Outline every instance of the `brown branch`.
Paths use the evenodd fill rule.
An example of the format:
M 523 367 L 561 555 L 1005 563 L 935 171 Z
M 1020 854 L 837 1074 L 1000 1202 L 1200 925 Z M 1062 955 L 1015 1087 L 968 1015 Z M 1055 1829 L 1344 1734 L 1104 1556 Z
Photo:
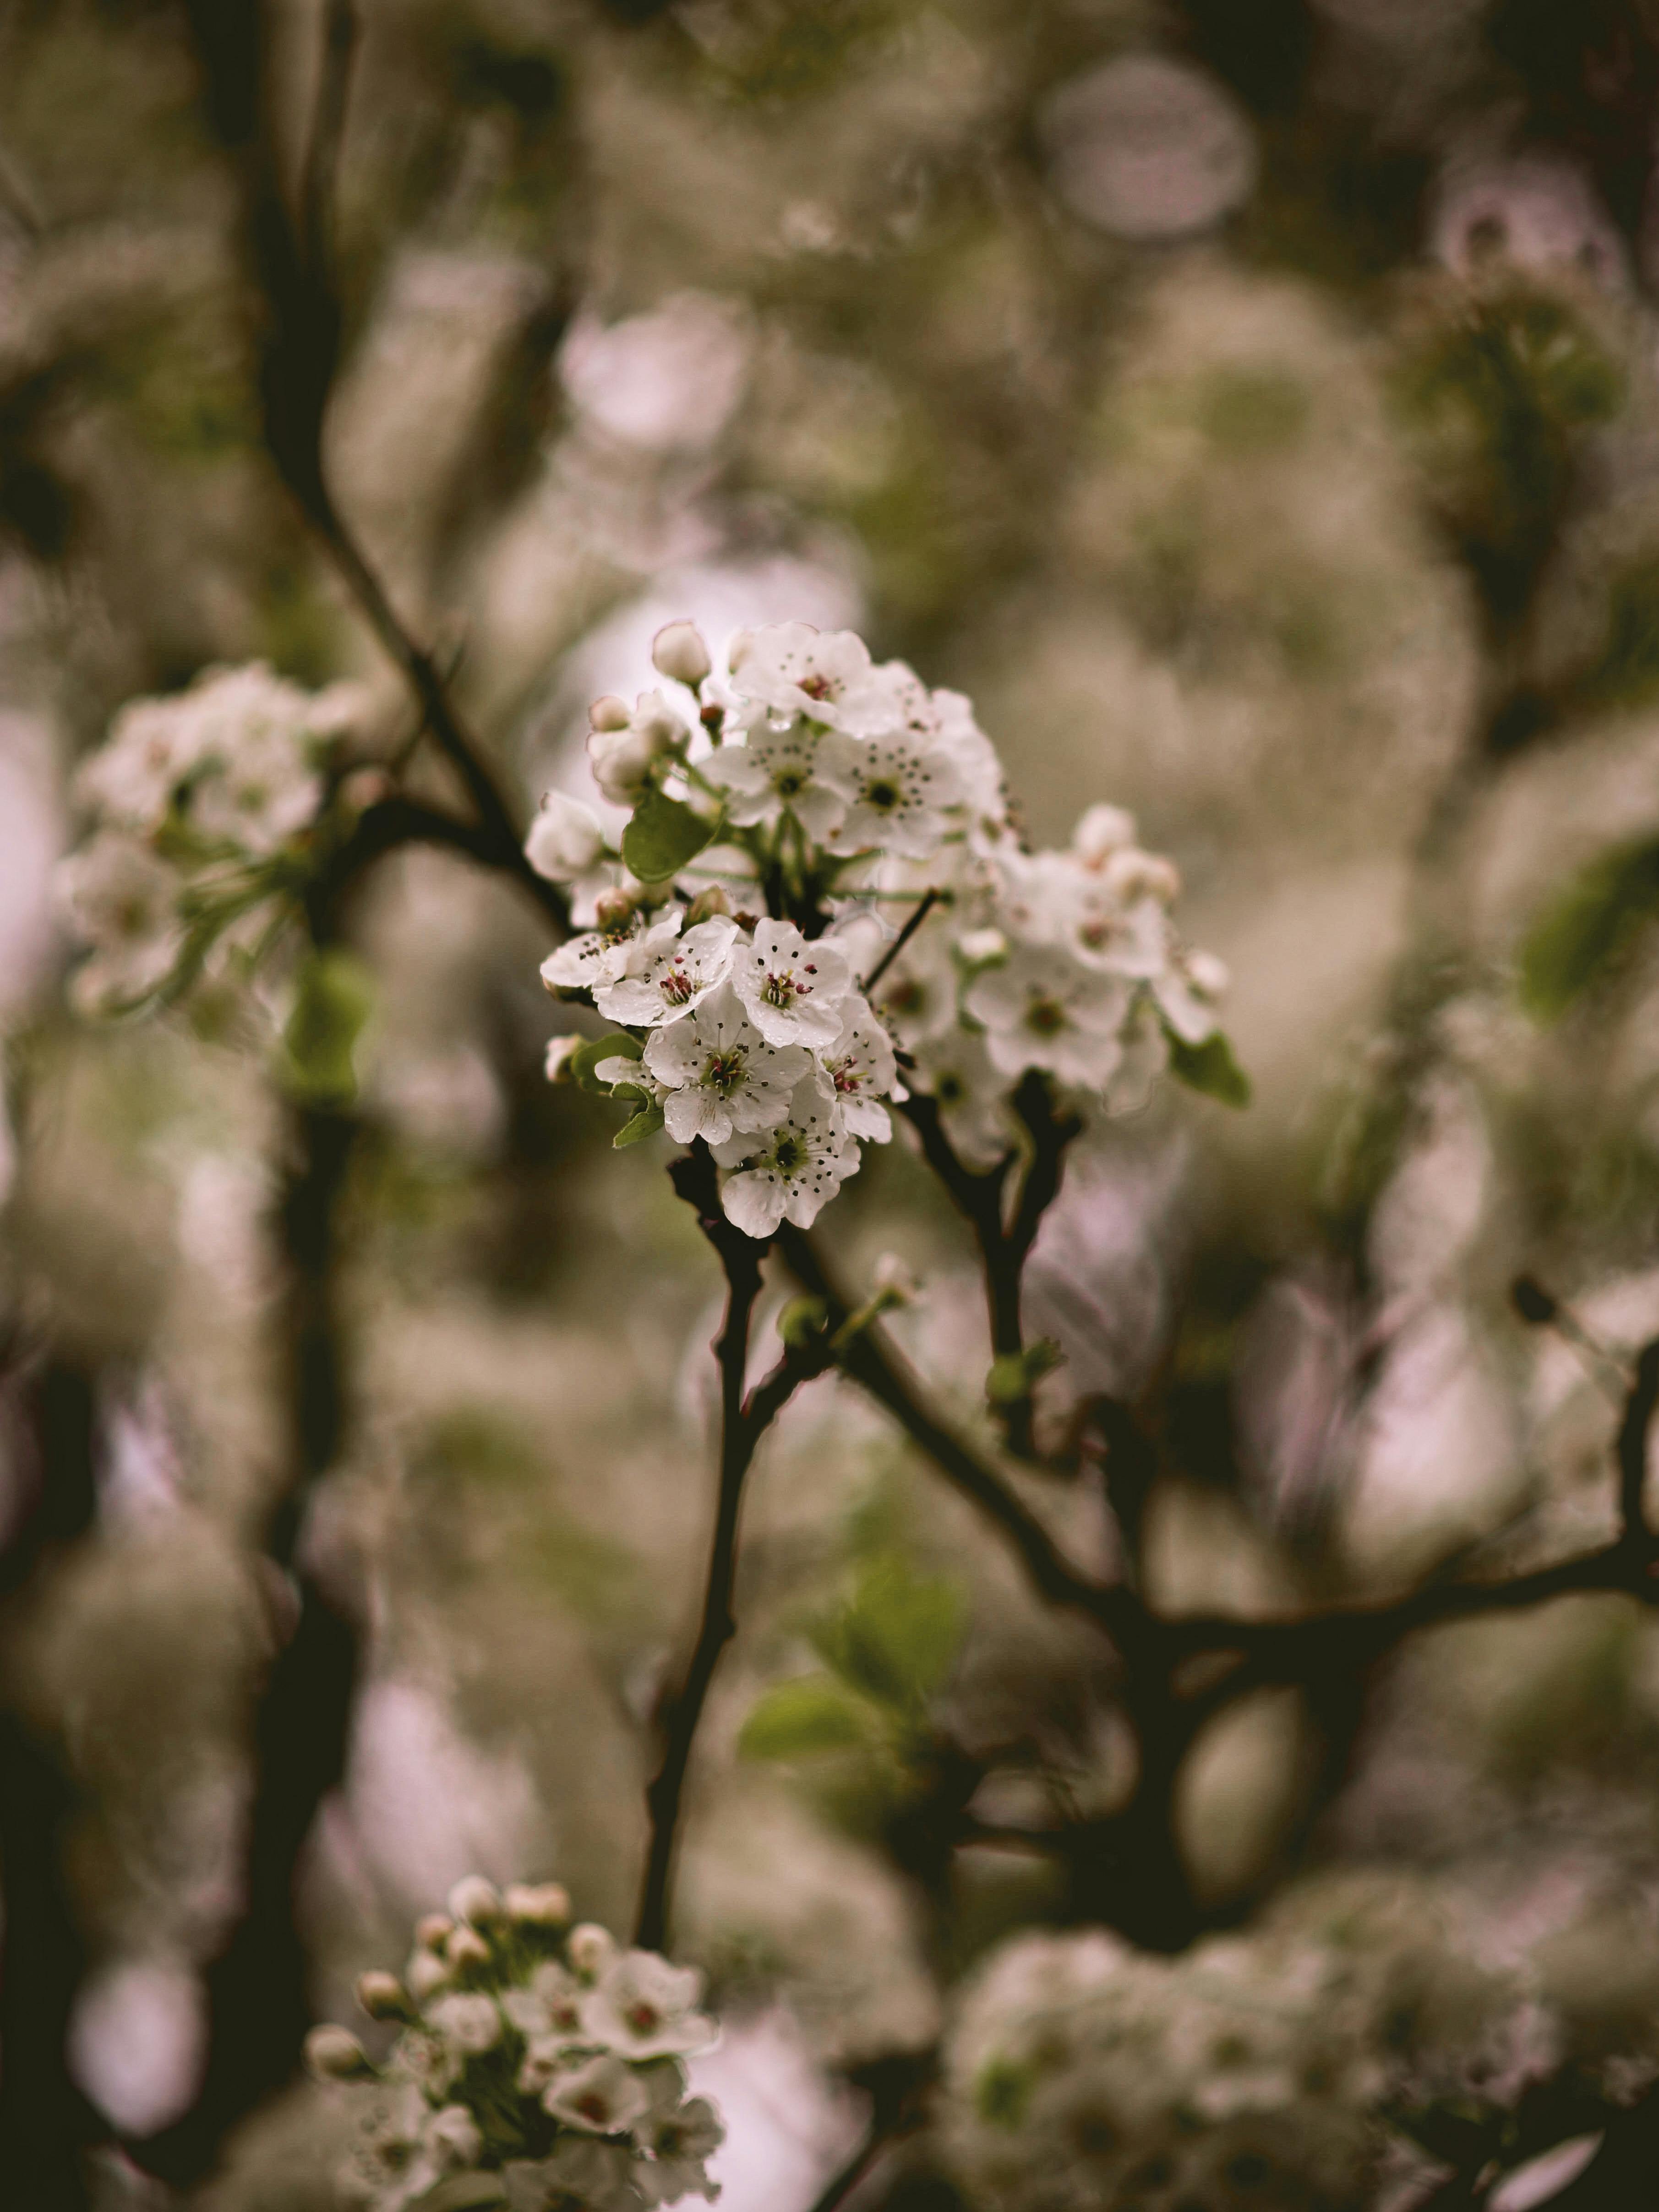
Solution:
M 713 1346 L 720 1377 L 720 1437 L 719 1488 L 702 1617 L 694 1649 L 680 1686 L 664 1705 L 662 1760 L 646 1792 L 651 1830 L 635 1938 L 641 1948 L 661 1951 L 668 1941 L 669 1898 L 691 1753 L 708 1692 L 725 1646 L 736 1632 L 733 1599 L 744 1482 L 761 1438 L 797 1388 L 830 1363 L 827 1344 L 790 1349 L 747 1398 L 743 1393 L 753 1308 L 762 1285 L 761 1262 L 768 1248 L 735 1228 L 720 1211 L 714 1162 L 701 1142 L 669 1170 L 676 1192 L 697 1212 L 699 1225 L 720 1260 L 728 1286 L 723 1326 Z
M 922 896 L 890 945 L 860 986 L 860 991 L 867 997 L 902 953 L 939 897 L 938 888 L 930 887 Z

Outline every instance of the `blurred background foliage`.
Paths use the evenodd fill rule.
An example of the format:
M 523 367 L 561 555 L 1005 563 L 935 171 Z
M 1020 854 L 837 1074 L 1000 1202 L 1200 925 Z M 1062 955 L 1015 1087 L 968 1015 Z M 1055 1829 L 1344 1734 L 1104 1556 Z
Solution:
M 1126 1409 L 1108 1462 L 1025 1486 L 1079 1557 L 1173 1607 L 1274 1607 L 1547 1557 L 1611 1527 L 1605 1376 L 1510 1310 L 1518 1271 L 1545 1279 L 1616 1353 L 1659 1331 L 1659 15 L 1638 0 L 364 0 L 335 222 L 343 326 L 325 451 L 335 493 L 527 804 L 552 780 L 581 789 L 585 700 L 642 686 L 660 622 L 842 621 L 975 700 L 1040 839 L 1108 797 L 1182 866 L 1192 937 L 1225 953 L 1249 1114 L 1176 1097 L 1089 1143 L 1036 1255 L 1027 1309 L 1068 1358 L 1042 1389 L 1056 1435 L 1085 1400 Z M 636 1881 L 651 1704 L 690 1627 L 708 1510 L 709 1263 L 651 1156 L 614 1158 L 589 1100 L 543 1083 L 542 921 L 449 855 L 399 854 L 345 916 L 344 1027 L 298 1008 L 283 1057 L 183 1019 L 91 1029 L 67 1014 L 48 870 L 75 830 L 65 780 L 122 701 L 254 656 L 308 684 L 352 674 L 374 685 L 388 750 L 413 735 L 414 711 L 312 542 L 266 453 L 237 152 L 180 0 L 3 0 L 0 22 L 0 1002 L 6 1048 L 0 1503 L 0 1855 L 6 1894 L 0 2160 L 28 2208 L 162 2202 L 103 2142 L 116 2130 L 222 2212 L 325 2204 L 334 2123 L 287 2078 L 305 2017 L 331 2013 L 460 1873 L 564 1879 L 586 1915 L 623 1922 Z M 1103 1838 L 1133 1784 L 1136 1741 L 1100 1640 L 1036 1605 L 1001 1552 L 870 1413 L 823 1380 L 769 1441 L 752 1495 L 734 1646 L 701 1746 L 679 1922 L 733 2024 L 709 2085 L 732 2113 L 727 2212 L 802 2210 L 859 2128 L 846 2074 L 929 2045 L 955 1977 L 1011 1928 L 1098 1919 L 1145 1937 L 1155 1915 Z M 1602 1598 L 1425 1636 L 1366 1680 L 1265 1694 L 1201 1734 L 1171 1788 L 1185 1939 L 1238 1921 L 1297 1868 L 1345 1858 L 1468 1867 L 1563 1947 L 1587 2010 L 1659 1949 L 1659 1639 L 1635 1604 Z M 832 1217 L 849 1264 L 899 1249 L 926 1280 L 905 1340 L 972 1423 L 988 1357 L 958 1230 L 902 1144 L 867 1164 Z M 323 21 L 315 0 L 267 0 L 268 100 L 285 190 L 298 190 Z M 959 2201 L 922 2139 L 872 2200 L 939 2212 Z

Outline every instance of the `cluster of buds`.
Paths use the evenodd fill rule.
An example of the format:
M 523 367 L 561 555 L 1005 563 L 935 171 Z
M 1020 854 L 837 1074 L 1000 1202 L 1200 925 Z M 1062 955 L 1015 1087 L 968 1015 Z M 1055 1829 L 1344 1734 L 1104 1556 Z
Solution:
M 1091 808 L 1066 852 L 1030 852 L 1011 822 L 996 755 L 961 694 L 927 688 L 902 662 L 874 663 L 857 636 L 788 623 L 735 636 L 721 675 L 694 626 L 676 622 L 655 640 L 658 670 L 696 698 L 689 715 L 665 691 L 594 702 L 588 750 L 601 793 L 631 817 L 613 844 L 596 812 L 566 793 L 548 795 L 526 846 L 532 866 L 569 887 L 580 932 L 543 963 L 546 987 L 618 1024 L 608 1039 L 556 1038 L 548 1072 L 611 1091 L 634 1109 L 619 1144 L 664 1129 L 678 1142 L 706 1141 L 723 1173 L 722 1206 L 737 1227 L 764 1239 L 785 1219 L 804 1227 L 859 1164 L 860 1144 L 890 1136 L 887 1103 L 927 1092 L 958 1152 L 975 1164 L 997 1158 L 1017 1141 L 1013 1096 L 1030 1073 L 1109 1111 L 1139 1101 L 1167 1063 L 1237 1075 L 1217 1029 L 1221 963 L 1181 944 L 1170 915 L 1180 884 L 1170 863 L 1137 847 L 1133 821 L 1115 807 Z
M 716 2112 L 705 2099 L 688 2097 L 684 2059 L 713 2045 L 717 2029 L 699 2007 L 701 1977 L 650 1952 L 621 1949 L 603 1927 L 572 1923 L 569 1899 L 559 1884 L 496 1887 L 476 1875 L 456 1885 L 445 1911 L 422 1919 L 403 1976 L 373 1971 L 360 1980 L 358 1999 L 368 2015 L 400 2028 L 386 2063 L 377 2066 L 350 2033 L 331 2024 L 313 2030 L 307 2053 L 313 2074 L 370 2090 L 362 2136 L 342 2181 L 343 2193 L 373 2212 L 404 2212 L 443 2184 L 459 2189 L 469 2206 L 503 2205 L 512 2212 L 630 2212 L 718 2193 L 705 2163 L 724 2136 Z

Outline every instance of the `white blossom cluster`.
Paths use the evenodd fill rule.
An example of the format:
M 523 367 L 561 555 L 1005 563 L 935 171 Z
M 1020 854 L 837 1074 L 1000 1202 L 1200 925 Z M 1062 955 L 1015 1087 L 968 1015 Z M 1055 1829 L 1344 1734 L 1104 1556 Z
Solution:
M 588 748 L 600 792 L 632 817 L 615 847 L 592 809 L 558 792 L 545 799 L 526 845 L 532 866 L 569 888 L 579 933 L 543 963 L 544 981 L 620 1025 L 611 1052 L 586 1070 L 637 1107 L 625 1141 L 663 1126 L 676 1141 L 706 1140 L 723 1173 L 724 1210 L 750 1236 L 769 1237 L 784 1218 L 804 1227 L 859 1164 L 859 1144 L 890 1136 L 886 1101 L 930 1094 L 948 1135 L 970 1164 L 988 1164 L 1018 1140 L 1012 1100 L 1032 1071 L 1109 1109 L 1139 1101 L 1171 1055 L 1218 1040 L 1215 1004 L 1227 980 L 1218 961 L 1182 946 L 1169 914 L 1180 884 L 1171 864 L 1136 847 L 1133 820 L 1114 807 L 1091 808 L 1066 851 L 1030 852 L 1011 821 L 996 755 L 961 694 L 927 688 L 902 662 L 874 663 L 857 636 L 793 622 L 737 635 L 720 678 L 698 632 L 680 622 L 658 635 L 655 665 L 696 702 L 693 714 L 663 690 L 594 702 Z M 564 1073 L 584 1040 L 555 1039 L 548 1073 Z
M 258 910 L 268 897 L 286 853 L 313 828 L 327 793 L 325 771 L 332 751 L 363 713 L 360 688 L 343 683 L 312 694 L 258 664 L 206 671 L 183 693 L 131 701 L 116 717 L 106 741 L 81 763 L 75 792 L 93 822 L 89 839 L 61 865 L 59 894 L 71 927 L 90 951 L 71 985 L 75 1002 L 86 1012 L 119 1012 L 150 999 L 213 942 L 252 951 L 264 927 Z
M 1560 2057 L 1553 2024 L 1522 1972 L 1487 1964 L 1450 1902 L 1421 1883 L 1360 1874 L 1312 1883 L 1289 1896 L 1265 1926 L 1249 1936 L 1209 1939 L 1174 1960 L 1140 1954 L 1107 1932 L 1020 1936 L 998 1951 L 969 1984 L 946 2043 L 941 2129 L 945 2148 L 974 2201 L 1000 2212 L 1231 2211 L 1241 2203 L 1294 2204 L 1339 2212 L 1371 2202 L 1389 2129 L 1447 2100 L 1462 2113 L 1509 2109 Z
M 688 2096 L 684 2059 L 714 2045 L 716 2024 L 699 2008 L 701 1975 L 650 1952 L 620 1949 L 603 1927 L 570 1924 L 569 1898 L 558 1884 L 496 1887 L 475 1875 L 456 1885 L 447 1912 L 422 1919 L 403 1978 L 374 1972 L 359 1982 L 359 2001 L 372 2017 L 399 2021 L 402 2030 L 384 2067 L 373 2067 L 356 2038 L 336 2026 L 314 2029 L 307 2049 L 313 2070 L 325 2079 L 374 2084 L 361 2141 L 342 2183 L 343 2195 L 373 2212 L 404 2212 L 442 2185 L 458 2188 L 469 2207 L 498 2203 L 514 2212 L 629 2212 L 719 2193 L 705 2166 L 725 2132 L 709 2101 Z

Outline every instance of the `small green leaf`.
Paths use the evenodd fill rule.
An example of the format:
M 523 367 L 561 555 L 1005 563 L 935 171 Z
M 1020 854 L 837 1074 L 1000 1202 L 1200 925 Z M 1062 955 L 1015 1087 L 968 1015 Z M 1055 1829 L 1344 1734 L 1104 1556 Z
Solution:
M 779 1314 L 777 1323 L 778 1334 L 786 1346 L 793 1349 L 803 1349 L 822 1334 L 828 1320 L 828 1305 L 823 1297 L 807 1294 L 789 1300 Z
M 1540 1022 L 1554 1021 L 1586 990 L 1608 975 L 1627 951 L 1641 927 L 1659 914 L 1659 843 L 1650 841 L 1618 848 L 1584 867 L 1544 909 L 1530 929 L 1521 951 L 1521 995 L 1527 1010 Z
M 986 1395 L 993 1406 L 1009 1406 L 1030 1398 L 1036 1380 L 1062 1363 L 1064 1356 L 1053 1339 L 1041 1339 L 1019 1352 L 1001 1355 L 993 1363 L 987 1377 Z
M 640 1142 L 664 1127 L 665 1117 L 661 1107 L 654 1102 L 647 1101 L 613 1138 L 613 1148 L 621 1149 Z M 614 1096 L 643 1099 L 645 1094 L 629 1086 L 618 1086 Z
M 567 1065 L 570 1077 L 584 1090 L 598 1096 L 612 1096 L 611 1087 L 598 1079 L 594 1071 L 598 1064 L 616 1056 L 638 1060 L 642 1056 L 643 1042 L 622 1030 L 598 1038 L 585 1041 L 573 1052 Z
M 652 788 L 645 793 L 623 835 L 621 849 L 624 864 L 644 883 L 665 881 L 710 842 L 716 826 L 684 803 Z
M 1170 1048 L 1170 1071 L 1185 1085 L 1232 1108 L 1242 1109 L 1249 1104 L 1251 1096 L 1250 1080 L 1235 1060 L 1230 1041 L 1218 1030 L 1202 1043 L 1194 1047 L 1166 1030 Z
M 289 1090 L 304 1103 L 316 1106 L 346 1105 L 356 1097 L 357 1084 L 354 1052 L 374 1006 L 374 982 L 368 967 L 348 951 L 334 950 L 312 954 L 301 967 L 295 1002 L 283 1032 L 284 1075 Z
M 784 1760 L 866 1747 L 879 1733 L 873 1713 L 844 1685 L 826 1675 L 811 1675 L 780 1682 L 763 1695 L 746 1719 L 738 1741 L 740 1754 L 749 1759 Z
M 850 1685 L 883 1705 L 909 1713 L 942 1685 L 956 1658 L 966 1628 L 966 1601 L 959 1585 L 947 1577 L 915 1575 L 900 1558 L 888 1556 L 866 1567 L 851 1601 L 815 1632 L 813 1641 L 828 1664 Z

